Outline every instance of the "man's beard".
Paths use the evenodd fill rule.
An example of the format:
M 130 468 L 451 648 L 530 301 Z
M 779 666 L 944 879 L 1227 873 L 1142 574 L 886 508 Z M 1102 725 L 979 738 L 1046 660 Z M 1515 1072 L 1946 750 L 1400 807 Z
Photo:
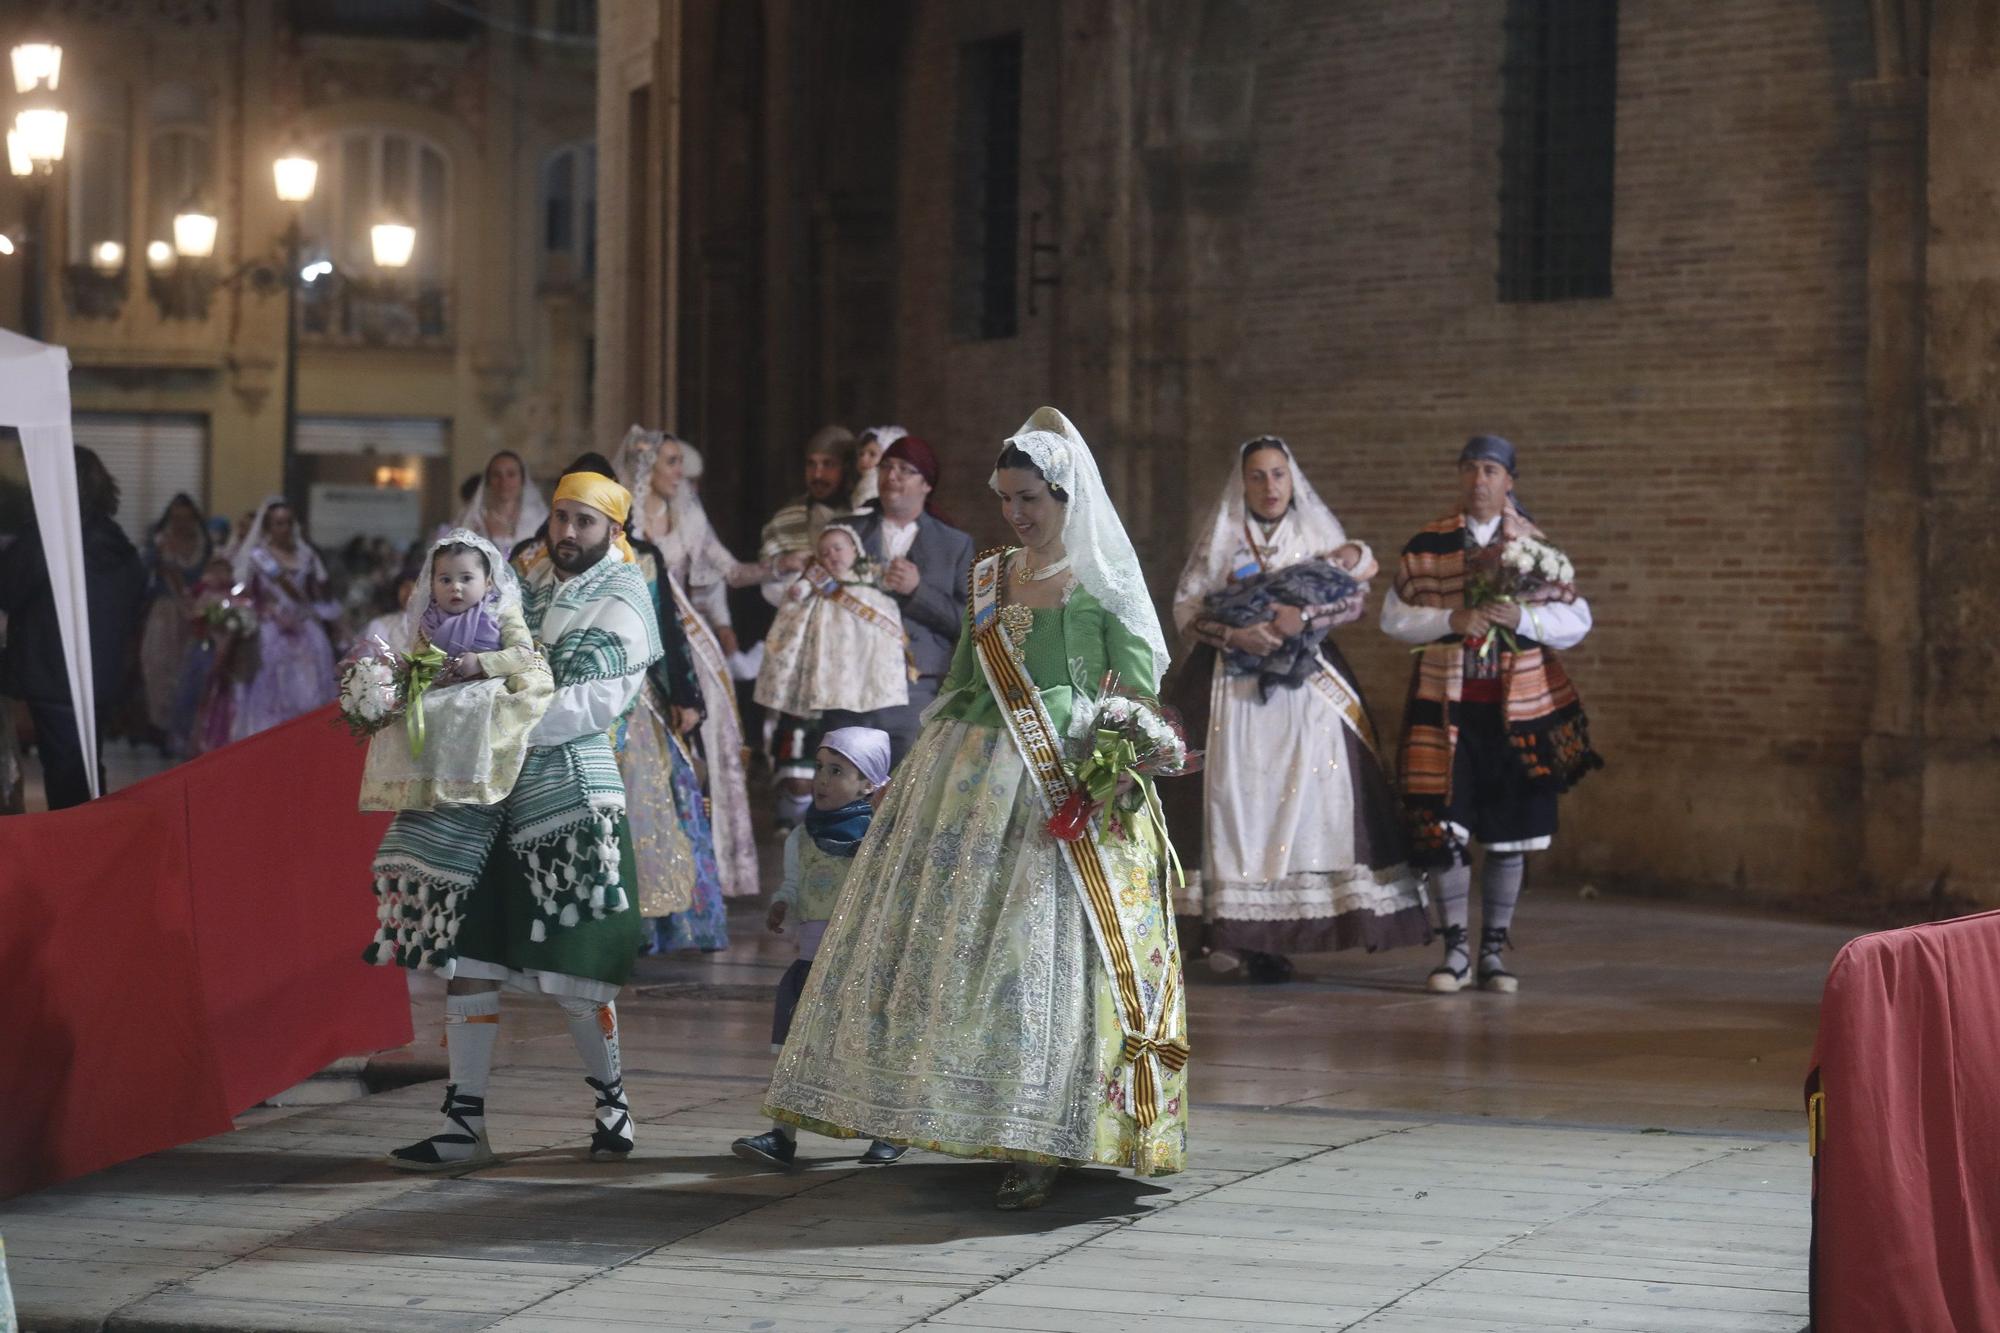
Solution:
M 591 568 L 605 557 L 611 542 L 609 531 L 600 543 L 588 548 L 570 548 L 579 552 L 573 557 L 565 556 L 563 546 L 552 544 L 550 548 L 550 556 L 557 573 L 565 577 L 573 576 Z

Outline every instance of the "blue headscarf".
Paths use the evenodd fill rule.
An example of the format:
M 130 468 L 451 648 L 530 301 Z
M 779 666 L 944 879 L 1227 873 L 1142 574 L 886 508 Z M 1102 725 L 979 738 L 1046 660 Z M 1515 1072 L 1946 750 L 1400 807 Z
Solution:
M 1463 448 L 1458 460 L 1460 466 L 1470 462 L 1493 462 L 1503 467 L 1511 478 L 1518 478 L 1518 464 L 1516 447 L 1508 440 L 1498 435 L 1480 434 L 1471 437 Z M 1524 520 L 1532 517 L 1520 502 L 1517 489 L 1513 497 L 1513 507 Z
M 853 858 L 870 825 L 874 808 L 870 800 L 864 797 L 846 805 L 830 810 L 821 810 L 816 805 L 808 808 L 804 816 L 804 829 L 821 851 L 833 856 L 844 858 Z

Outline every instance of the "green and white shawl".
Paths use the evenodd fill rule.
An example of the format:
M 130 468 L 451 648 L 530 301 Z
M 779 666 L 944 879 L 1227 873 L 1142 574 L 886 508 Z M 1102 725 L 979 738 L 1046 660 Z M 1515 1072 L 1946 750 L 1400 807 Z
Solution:
M 629 900 L 620 878 L 616 826 L 625 809 L 625 791 L 609 734 L 593 733 L 556 746 L 531 747 L 510 796 L 500 805 L 442 807 L 419 819 L 394 819 L 374 862 L 379 928 L 364 957 L 372 963 L 441 967 L 453 960 L 464 895 L 475 890 L 498 835 L 505 830 L 509 852 L 522 858 L 539 910 L 529 935 L 540 943 L 550 930 L 625 909 Z M 662 654 L 657 622 L 643 576 L 614 549 L 602 562 L 570 580 L 560 581 L 544 553 L 522 569 L 523 614 L 549 662 L 557 689 L 645 672 Z

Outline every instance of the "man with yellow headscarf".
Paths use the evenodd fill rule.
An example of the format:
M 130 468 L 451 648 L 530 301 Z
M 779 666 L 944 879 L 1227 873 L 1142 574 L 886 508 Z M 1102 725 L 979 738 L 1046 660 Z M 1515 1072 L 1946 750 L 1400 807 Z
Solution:
M 410 1170 L 451 1170 L 492 1157 L 484 1117 L 486 1087 L 497 1031 L 500 989 L 547 994 L 563 1009 L 596 1099 L 589 1153 L 591 1160 L 624 1160 L 634 1147 L 632 1120 L 622 1084 L 615 999 L 632 967 L 642 936 L 626 795 L 610 736 L 637 698 L 662 650 L 656 614 L 623 534 L 631 494 L 588 461 L 565 475 L 555 493 L 546 539 L 517 553 L 525 618 L 552 670 L 556 696 L 529 737 L 528 759 L 505 807 L 504 829 L 486 853 L 477 883 L 443 909 L 456 951 L 441 970 L 447 975 L 446 1034 L 451 1076 L 443 1109 L 447 1122 L 440 1133 L 392 1153 L 392 1164 Z

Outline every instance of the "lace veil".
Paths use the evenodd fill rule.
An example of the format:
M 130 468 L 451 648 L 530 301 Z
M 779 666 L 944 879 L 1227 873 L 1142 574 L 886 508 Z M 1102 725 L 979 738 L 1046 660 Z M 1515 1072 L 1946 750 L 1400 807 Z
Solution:
M 297 527 L 297 543 L 305 558 L 303 569 L 308 577 L 325 581 L 329 577 L 317 549 L 308 540 L 303 521 L 297 508 L 284 496 L 270 495 L 260 504 L 251 528 L 233 555 L 233 577 L 237 583 L 247 583 L 255 572 L 255 554 L 265 547 L 267 517 L 272 508 L 283 507 L 290 509 Z
M 1006 443 L 1029 455 L 1050 483 L 1068 493 L 1062 540 L 1076 580 L 1131 632 L 1143 639 L 1152 650 L 1157 683 L 1164 678 L 1171 658 L 1134 548 L 1106 490 L 1095 460 L 1078 429 L 1057 409 L 1041 406 Z M 991 482 L 997 487 L 997 468 Z
M 1342 525 L 1306 477 L 1288 443 L 1274 436 L 1260 436 L 1240 444 L 1221 494 L 1203 526 L 1195 530 L 1200 535 L 1187 560 L 1175 592 L 1176 621 L 1191 618 L 1182 608 L 1197 606 L 1201 598 L 1226 584 L 1239 554 L 1248 545 L 1246 526 L 1251 520 L 1243 474 L 1243 463 L 1252 449 L 1279 448 L 1290 464 L 1293 485 L 1292 508 L 1283 521 L 1292 527 L 1291 539 L 1318 553 L 1330 552 L 1348 541 Z
M 519 610 L 523 602 L 519 581 L 514 570 L 492 541 L 467 528 L 459 527 L 436 539 L 427 552 L 398 631 L 399 641 L 389 645 L 399 652 L 409 652 L 414 644 L 424 616 L 430 605 L 434 561 L 440 548 L 456 544 L 468 545 L 482 551 L 492 574 L 486 601 L 502 614 L 509 608 Z
M 509 549 L 539 532 L 549 516 L 549 506 L 540 489 L 528 475 L 525 463 L 521 463 L 517 455 L 511 455 L 521 465 L 522 487 L 519 510 L 514 532 L 507 534 L 506 545 Z M 488 475 L 492 462 L 490 458 L 486 468 L 481 471 L 479 483 L 471 499 L 458 518 L 455 528 L 479 532 L 484 530 Z

